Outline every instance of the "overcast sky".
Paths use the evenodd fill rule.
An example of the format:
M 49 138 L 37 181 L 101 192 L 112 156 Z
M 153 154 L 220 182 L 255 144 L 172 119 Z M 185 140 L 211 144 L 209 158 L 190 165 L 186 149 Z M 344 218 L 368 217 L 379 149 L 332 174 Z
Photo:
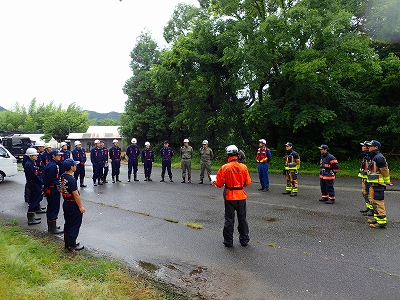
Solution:
M 73 101 L 84 109 L 100 112 L 118 111 L 123 113 L 126 97 L 122 91 L 122 86 L 131 75 L 129 55 L 135 44 L 137 36 L 146 28 L 150 30 L 154 39 L 161 45 L 165 44 L 162 36 L 163 28 L 171 16 L 176 5 L 182 2 L 198 5 L 198 0 L 117 0 L 4 0 L 0 2 L 0 69 L 1 81 L 0 105 L 7 109 L 11 108 L 16 102 L 27 107 L 32 99 L 36 97 L 38 103 L 49 104 L 52 100 L 56 104 L 62 104 L 65 109 Z

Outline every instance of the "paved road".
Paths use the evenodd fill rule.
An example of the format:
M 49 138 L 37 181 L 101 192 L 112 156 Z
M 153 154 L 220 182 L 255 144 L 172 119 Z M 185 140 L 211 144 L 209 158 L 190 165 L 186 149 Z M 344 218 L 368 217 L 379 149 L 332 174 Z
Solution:
M 161 279 L 209 299 L 400 299 L 400 255 L 399 251 L 400 231 L 400 221 L 399 192 L 400 182 L 396 181 L 394 186 L 386 194 L 389 225 L 387 230 L 370 229 L 359 211 L 363 203 L 359 188 L 360 182 L 355 178 L 338 178 L 336 182 L 337 204 L 327 205 L 319 202 L 319 178 L 301 175 L 299 197 L 291 198 L 280 193 L 284 190 L 284 181 L 281 175 L 272 175 L 270 193 L 257 192 L 259 186 L 256 174 L 251 174 L 255 182 L 248 188 L 248 217 L 251 241 L 249 247 L 243 249 L 236 238 L 234 248 L 225 248 L 222 243 L 223 209 L 222 190 L 208 185 L 180 184 L 180 170 L 174 170 L 175 183 L 159 183 L 160 169 L 155 168 L 152 182 L 143 182 L 143 173 L 139 174 L 140 182 L 126 182 L 126 166 L 122 166 L 122 183 L 93 187 L 88 177 L 88 188 L 80 189 L 86 211 L 79 239 L 88 249 L 123 260 L 133 267 L 148 272 Z M 20 173 L 16 177 L 8 178 L 0 187 L 0 211 L 3 217 L 19 219 L 26 228 L 26 206 L 23 200 L 24 174 Z M 185 222 L 193 222 L 205 226 L 200 231 L 186 226 Z M 29 227 L 43 231 L 47 229 L 44 223 Z M 180 221 L 178 223 L 166 222 L 166 218 Z M 195 171 L 193 178 L 197 179 L 199 173 Z M 87 176 L 91 176 L 89 167 Z

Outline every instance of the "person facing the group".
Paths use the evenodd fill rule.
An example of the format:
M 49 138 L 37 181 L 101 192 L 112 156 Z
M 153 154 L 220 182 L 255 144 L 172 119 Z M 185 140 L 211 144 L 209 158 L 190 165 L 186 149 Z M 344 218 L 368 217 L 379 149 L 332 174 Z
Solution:
M 165 181 L 164 179 L 166 170 L 166 168 L 169 176 L 170 182 L 173 182 L 172 176 L 173 177 L 171 169 L 171 160 L 174 154 L 173 150 L 170 146 L 169 148 L 169 143 L 168 141 L 164 141 L 164 146 L 165 147 L 161 148 L 160 153 L 162 161 L 162 167 L 161 178 L 160 182 L 164 182 Z
M 189 139 L 184 139 L 183 144 L 183 145 L 180 149 L 181 161 L 182 175 L 182 179 L 181 183 L 185 183 L 186 175 L 186 171 L 187 173 L 188 183 L 191 183 L 191 162 L 193 154 L 193 149 L 189 144 Z
M 201 167 L 200 178 L 199 184 L 203 184 L 204 175 L 205 171 L 207 171 L 207 175 L 210 183 L 211 185 L 211 177 L 210 179 L 211 171 L 211 162 L 214 158 L 214 154 L 212 149 L 208 146 L 208 141 L 203 139 L 202 146 L 199 150 L 200 156 L 200 163 Z
M 119 178 L 120 170 L 121 150 L 121 149 L 118 145 L 118 140 L 114 139 L 113 142 L 113 148 L 112 146 L 109 150 L 109 156 L 111 160 L 112 172 L 112 183 L 115 183 L 115 178 L 117 182 L 120 182 Z
M 76 170 L 74 173 L 74 177 L 76 180 L 80 179 L 80 187 L 87 187 L 84 183 L 85 171 L 85 164 L 86 160 L 87 160 L 85 151 L 82 147 L 82 143 L 79 141 L 75 141 L 74 144 L 75 148 L 72 152 L 72 156 L 73 160 L 77 162 L 77 165 Z
M 138 146 L 137 145 L 137 139 L 132 137 L 131 141 L 131 145 L 127 147 L 126 151 L 126 155 L 128 159 L 128 182 L 132 181 L 131 180 L 132 169 L 133 169 L 134 177 L 134 181 L 140 181 L 137 178 L 138 165 L 138 161 L 140 156 L 140 150 Z
M 258 168 L 259 178 L 261 186 L 260 191 L 265 192 L 269 191 L 269 186 L 270 184 L 268 171 L 269 173 L 269 163 L 272 159 L 272 155 L 270 150 L 266 145 L 266 140 L 264 139 L 260 139 L 259 142 L 259 147 L 256 154 L 256 160 L 258 164 Z
M 144 181 L 152 181 L 151 177 L 153 162 L 154 164 L 154 153 L 152 149 L 150 147 L 150 142 L 146 141 L 148 142 L 145 142 L 145 149 L 142 150 L 142 163 L 144 167 L 144 171 L 145 177 Z
M 293 145 L 290 141 L 285 144 L 286 149 L 284 159 L 284 174 L 286 181 L 286 191 L 282 194 L 289 194 L 291 198 L 297 196 L 298 190 L 298 170 L 300 167 L 300 157 L 297 152 L 293 150 Z
M 244 247 L 248 245 L 250 238 L 248 224 L 246 217 L 247 210 L 246 204 L 247 195 L 243 188 L 251 184 L 251 179 L 246 165 L 238 162 L 238 148 L 234 145 L 226 146 L 227 163 L 222 166 L 217 173 L 215 182 L 212 183 L 219 188 L 225 187 L 223 194 L 225 207 L 225 220 L 223 232 L 224 241 L 223 244 L 227 247 L 233 247 L 233 237 L 235 213 L 237 213 L 239 237 L 240 244 Z
M 334 204 L 336 200 L 335 195 L 334 184 L 335 176 L 339 169 L 339 165 L 337 159 L 333 155 L 329 153 L 329 148 L 326 144 L 322 144 L 319 148 L 321 154 L 320 165 L 320 185 L 322 197 L 319 201 L 324 202 L 327 204 Z

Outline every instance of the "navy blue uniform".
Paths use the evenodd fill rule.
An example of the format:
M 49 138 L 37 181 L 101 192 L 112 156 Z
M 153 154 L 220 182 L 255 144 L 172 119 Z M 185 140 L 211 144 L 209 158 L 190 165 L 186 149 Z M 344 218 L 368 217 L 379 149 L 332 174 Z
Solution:
M 48 204 L 47 209 L 47 219 L 50 221 L 56 221 L 58 217 L 60 206 L 60 197 L 59 186 L 60 182 L 59 177 L 59 168 L 55 160 L 51 159 L 45 167 L 44 174 L 44 190 L 47 200 Z
M 104 167 L 103 175 L 102 177 L 103 181 L 106 181 L 106 178 L 108 174 L 109 169 L 108 162 L 108 149 L 105 147 L 103 147 L 102 150 L 103 155 Z
M 45 150 L 44 152 L 40 153 L 39 158 L 37 159 L 41 159 L 42 162 L 45 167 L 50 160 L 51 159 L 51 155 Z
M 163 147 L 160 151 L 160 153 L 162 160 L 162 168 L 161 177 L 164 178 L 166 169 L 171 180 L 172 177 L 171 166 L 171 160 L 174 154 L 173 149 L 170 147 L 166 147 L 168 148 Z
M 28 212 L 36 212 L 37 207 L 43 199 L 42 189 L 43 183 L 43 178 L 38 166 L 31 160 L 25 162 L 24 168 L 27 190 L 28 188 L 29 193 Z
M 120 173 L 120 166 L 121 148 L 119 147 L 114 147 L 116 146 L 109 148 L 109 156 L 111 160 L 112 172 L 112 176 L 118 176 Z
M 128 177 L 130 177 L 132 173 L 132 168 L 135 176 L 137 173 L 138 167 L 138 163 L 140 152 L 140 150 L 138 146 L 136 145 L 130 145 L 126 150 L 126 154 L 128 158 Z
M 142 152 L 142 162 L 144 165 L 144 170 L 145 178 L 150 178 L 152 170 L 152 164 L 154 161 L 154 154 L 152 150 L 150 149 L 143 149 Z
M 59 151 L 63 153 L 63 155 L 61 155 L 61 158 L 59 164 L 59 173 L 62 174 L 63 174 L 65 170 L 64 171 L 64 167 L 63 163 L 65 160 L 66 159 L 70 158 L 70 151 L 68 150 L 64 150 L 62 149 Z
M 77 167 L 75 172 L 74 173 L 74 177 L 77 181 L 78 177 L 79 177 L 82 183 L 85 176 L 85 163 L 87 159 L 86 156 L 85 151 L 81 148 L 79 149 L 75 147 L 75 148 L 72 152 L 72 156 L 73 160 L 77 162 Z
M 93 167 L 93 178 L 92 176 L 94 183 L 97 179 L 101 179 L 103 175 L 104 162 L 103 159 L 103 150 L 104 149 L 95 147 L 91 149 L 91 153 L 90 157 Z
M 64 228 L 64 235 L 74 240 L 78 237 L 80 228 L 82 223 L 83 215 L 80 211 L 72 193 L 78 190 L 77 186 L 77 182 L 73 176 L 65 173 L 61 175 L 61 192 L 64 200 L 63 205 L 64 217 L 65 221 Z

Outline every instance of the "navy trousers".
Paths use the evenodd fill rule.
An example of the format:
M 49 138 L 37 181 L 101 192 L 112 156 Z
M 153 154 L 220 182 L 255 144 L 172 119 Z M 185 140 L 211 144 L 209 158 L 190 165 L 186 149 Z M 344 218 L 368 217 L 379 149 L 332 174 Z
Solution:
M 47 201 L 48 202 L 46 215 L 48 220 L 57 220 L 60 208 L 60 194 L 56 188 L 51 188 L 50 190 L 50 194 L 48 194 L 46 195 Z
M 83 215 L 80 211 L 76 203 L 77 202 L 70 202 L 64 201 L 63 203 L 64 217 L 65 221 L 64 228 L 64 235 L 66 235 L 72 239 L 76 239 L 78 237 L 80 228 L 82 223 Z

